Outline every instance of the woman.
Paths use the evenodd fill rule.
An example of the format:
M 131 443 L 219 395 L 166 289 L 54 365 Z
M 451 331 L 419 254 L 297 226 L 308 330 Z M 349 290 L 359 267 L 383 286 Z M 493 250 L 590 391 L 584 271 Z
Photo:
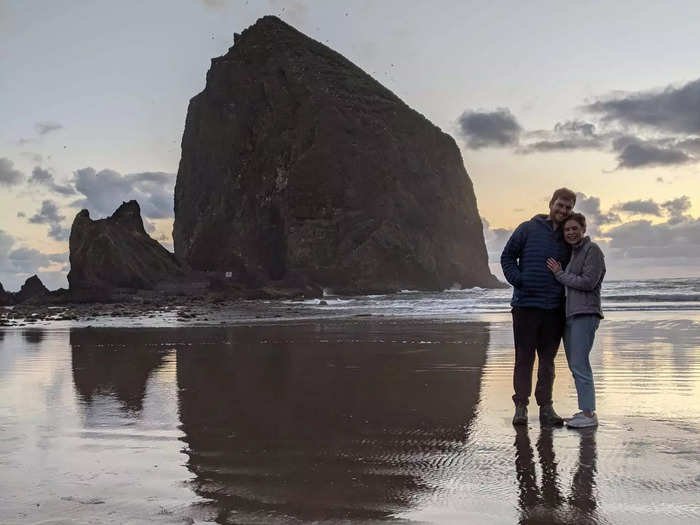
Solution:
M 564 272 L 559 262 L 552 258 L 547 259 L 547 267 L 553 272 L 555 277 L 566 289 L 566 323 L 563 337 L 567 360 L 574 379 L 578 397 L 579 412 L 567 421 L 567 426 L 574 428 L 597 427 L 598 420 L 595 410 L 595 397 L 594 382 L 589 357 L 598 325 L 603 316 L 601 305 L 601 285 L 606 271 L 603 253 L 597 244 L 593 243 L 588 236 L 584 236 L 586 229 L 585 217 L 579 213 L 574 213 L 564 222 L 563 229 L 564 240 L 572 247 L 571 259 Z

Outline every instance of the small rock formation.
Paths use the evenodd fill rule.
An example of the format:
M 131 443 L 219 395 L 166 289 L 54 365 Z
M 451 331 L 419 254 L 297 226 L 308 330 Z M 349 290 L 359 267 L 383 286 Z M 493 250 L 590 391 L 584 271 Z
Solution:
M 176 257 L 196 270 L 230 272 L 241 282 L 280 281 L 296 275 L 337 291 L 360 293 L 374 290 L 445 289 L 456 283 L 464 287 L 499 285 L 489 270 L 481 223 L 473 188 L 454 140 L 341 55 L 306 36 L 275 17 L 267 16 L 243 32 L 225 55 L 212 60 L 205 89 L 190 100 L 175 191 L 174 245 Z
M 8 306 L 14 304 L 15 300 L 14 299 L 13 294 L 10 293 L 5 291 L 3 285 L 2 287 L 2 283 L 0 283 L 0 306 Z
M 69 243 L 71 269 L 68 276 L 71 293 L 102 291 L 117 288 L 151 289 L 159 282 L 179 278 L 184 273 L 174 256 L 146 233 L 140 213 L 140 207 L 136 201 L 132 200 L 121 205 L 111 217 L 93 221 L 85 209 L 77 214 L 72 225 Z
M 48 297 L 50 293 L 49 291 L 42 282 L 37 275 L 33 275 L 25 281 L 20 290 L 20 291 L 14 294 L 14 299 L 16 303 L 22 303 L 26 301 L 39 301 Z

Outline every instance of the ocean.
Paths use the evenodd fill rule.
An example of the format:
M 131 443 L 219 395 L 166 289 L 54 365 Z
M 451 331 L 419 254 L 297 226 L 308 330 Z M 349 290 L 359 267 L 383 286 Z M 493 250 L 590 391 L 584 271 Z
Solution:
M 606 319 L 601 322 L 592 353 L 600 427 L 581 431 L 540 426 L 533 402 L 527 427 L 511 426 L 513 349 L 508 290 L 450 290 L 439 293 L 405 291 L 401 294 L 292 301 L 257 302 L 237 313 L 219 310 L 186 321 L 169 311 L 150 318 L 100 318 L 87 321 L 46 321 L 0 329 L 0 524 L 205 524 L 394 523 L 687 524 L 700 522 L 700 317 L 698 311 L 700 279 L 606 282 L 604 296 Z M 576 392 L 562 350 L 556 358 L 555 407 L 564 416 L 577 412 Z

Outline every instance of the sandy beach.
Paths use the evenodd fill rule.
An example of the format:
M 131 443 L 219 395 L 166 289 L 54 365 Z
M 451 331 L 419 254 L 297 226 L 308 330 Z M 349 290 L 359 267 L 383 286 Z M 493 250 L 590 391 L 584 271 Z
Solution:
M 11 328 L 0 332 L 0 446 L 1 523 L 370 523 L 386 521 L 425 523 L 695 523 L 700 517 L 697 495 L 700 484 L 700 389 L 700 320 L 695 312 L 621 312 L 610 313 L 601 326 L 593 355 L 601 426 L 596 430 L 541 429 L 533 409 L 527 429 L 516 430 L 511 424 L 512 333 L 507 313 L 486 313 L 461 321 L 357 318 L 172 328 Z M 576 412 L 575 390 L 561 351 L 554 396 L 561 414 Z

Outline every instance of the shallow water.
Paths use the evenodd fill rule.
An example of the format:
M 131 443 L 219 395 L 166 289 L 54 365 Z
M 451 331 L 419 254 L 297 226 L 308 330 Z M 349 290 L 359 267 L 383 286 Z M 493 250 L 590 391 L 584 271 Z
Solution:
M 540 429 L 533 406 L 529 428 L 516 431 L 511 424 L 512 335 L 507 315 L 493 314 L 468 322 L 436 322 L 413 320 L 330 320 L 230 327 L 142 328 L 11 329 L 0 333 L 0 523 L 299 523 L 303 522 L 538 523 L 696 523 L 700 518 L 700 326 L 694 314 L 619 313 L 611 313 L 601 325 L 593 355 L 601 426 L 596 430 Z M 555 396 L 558 411 L 567 415 L 577 410 L 574 386 L 560 351 Z

